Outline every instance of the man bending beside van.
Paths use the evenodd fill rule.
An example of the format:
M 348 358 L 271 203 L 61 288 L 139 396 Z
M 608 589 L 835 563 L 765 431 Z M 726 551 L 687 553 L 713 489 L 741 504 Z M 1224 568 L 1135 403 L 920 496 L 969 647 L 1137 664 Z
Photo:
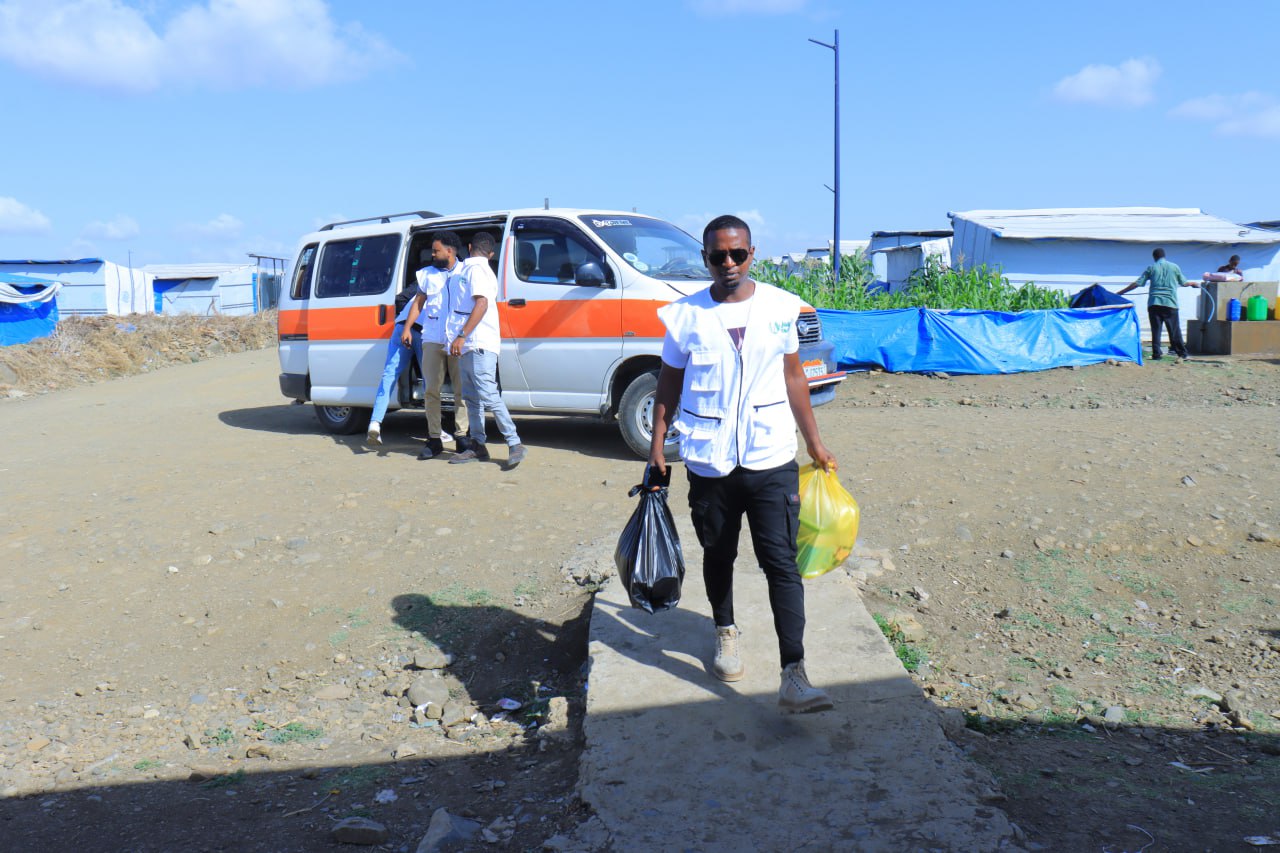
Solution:
M 469 438 L 466 449 L 452 458 L 450 464 L 487 460 L 485 411 L 492 412 L 509 449 L 506 470 L 514 469 L 526 456 L 526 451 L 498 388 L 496 378 L 498 353 L 501 339 L 496 301 L 498 283 L 489 262 L 495 253 L 495 241 L 488 232 L 478 232 L 469 244 L 470 256 L 462 265 L 462 271 L 450 277 L 450 287 L 456 290 L 454 309 L 447 315 L 446 336 L 449 340 L 449 353 L 461 358 L 462 396 L 466 403 L 469 417 Z
M 443 231 L 431 236 L 431 265 L 417 271 L 418 294 L 409 312 L 410 323 L 422 315 L 422 346 L 421 371 L 424 378 L 424 405 L 426 412 L 428 435 L 418 459 L 432 459 L 443 453 L 441 392 L 446 368 L 454 386 L 455 433 L 462 434 L 465 411 L 460 390 L 460 365 L 458 357 L 449 355 L 446 338 L 446 319 L 451 310 L 450 287 L 451 275 L 461 271 L 462 266 L 457 257 L 463 248 L 460 237 L 454 231 Z M 408 331 L 401 338 L 407 339 Z
M 820 438 L 798 352 L 796 321 L 803 303 L 797 296 L 748 277 L 754 253 L 748 224 L 736 216 L 714 218 L 703 231 L 703 260 L 712 278 L 712 286 L 658 309 L 666 331 L 654 408 L 650 465 L 665 473 L 664 439 L 673 421 L 687 468 L 692 522 L 703 551 L 703 575 L 714 621 L 716 645 L 711 670 L 718 679 L 731 683 L 744 677 L 733 604 L 733 575 L 743 515 L 748 519 L 756 561 L 765 573 L 781 661 L 780 709 L 787 713 L 823 711 L 833 707 L 829 695 L 809 682 L 804 666 L 805 592 L 796 562 L 799 500 L 796 429 L 798 425 L 813 463 L 833 472 L 838 464 Z

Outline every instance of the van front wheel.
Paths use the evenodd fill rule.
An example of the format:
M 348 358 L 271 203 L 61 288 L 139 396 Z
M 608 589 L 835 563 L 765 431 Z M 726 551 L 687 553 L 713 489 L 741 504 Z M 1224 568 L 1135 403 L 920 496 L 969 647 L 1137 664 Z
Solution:
M 371 409 L 361 407 L 316 405 L 315 409 L 317 418 L 321 424 L 328 432 L 338 435 L 350 435 L 364 432 L 368 427 L 371 415 Z
M 622 436 L 629 447 L 642 458 L 648 459 L 654 424 L 653 414 L 657 385 L 657 372 L 646 372 L 633 379 L 624 392 L 619 403 L 618 416 Z M 678 435 L 673 431 L 667 435 L 664 447 L 664 456 L 669 462 L 678 460 Z

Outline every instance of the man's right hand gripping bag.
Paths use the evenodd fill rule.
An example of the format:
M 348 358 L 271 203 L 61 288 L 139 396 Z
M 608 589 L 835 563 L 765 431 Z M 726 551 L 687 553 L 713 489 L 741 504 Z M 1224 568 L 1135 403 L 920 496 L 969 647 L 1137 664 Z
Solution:
M 673 518 L 667 503 L 667 487 L 652 490 L 644 484 L 631 488 L 629 496 L 641 495 L 639 503 L 621 534 L 615 553 L 615 562 L 623 585 L 633 606 L 654 613 L 674 607 L 679 603 L 685 570 L 681 547 Z
M 799 477 L 800 509 L 800 528 L 797 538 L 798 547 L 797 560 L 800 575 L 804 578 L 815 578 L 828 572 L 843 562 L 851 553 L 857 538 L 859 522 L 859 509 L 855 500 L 843 487 L 835 474 L 810 465 L 802 471 Z

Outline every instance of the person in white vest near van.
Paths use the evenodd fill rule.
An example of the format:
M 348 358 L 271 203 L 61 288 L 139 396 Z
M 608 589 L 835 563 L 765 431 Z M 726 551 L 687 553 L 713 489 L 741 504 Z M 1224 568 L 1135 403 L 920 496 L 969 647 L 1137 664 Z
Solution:
M 703 574 L 717 635 L 711 672 L 722 681 L 735 682 L 744 676 L 733 609 L 732 582 L 742 518 L 748 519 L 755 555 L 766 576 L 782 668 L 778 707 L 786 713 L 826 711 L 834 706 L 827 693 L 809 683 L 804 664 L 804 589 L 796 563 L 799 508 L 796 426 L 803 436 L 809 456 L 822 468 L 834 472 L 838 462 L 821 441 L 810 403 L 808 385 L 799 360 L 796 320 L 804 302 L 792 294 L 748 277 L 754 254 L 748 223 L 728 214 L 712 220 L 703 231 L 703 259 L 714 281 L 710 287 L 658 309 L 666 331 L 653 414 L 654 427 L 649 463 L 665 475 L 664 438 L 673 425 L 680 437 L 680 453 L 687 466 L 692 522 L 703 550 Z
M 418 293 L 409 313 L 410 323 L 417 319 L 422 325 L 421 373 L 424 379 L 424 406 L 426 414 L 428 436 L 419 454 L 419 459 L 427 460 L 440 456 L 443 452 L 442 406 L 441 395 L 446 369 L 454 387 L 455 432 L 461 435 L 465 428 L 466 412 L 460 389 L 460 363 L 458 357 L 449 355 L 446 337 L 446 320 L 453 295 L 448 287 L 451 275 L 462 270 L 458 257 L 463 248 L 461 239 L 454 231 L 443 231 L 432 235 L 431 250 L 431 264 L 417 271 Z
M 463 262 L 461 271 L 451 276 L 449 286 L 457 295 L 452 310 L 446 317 L 446 332 L 451 354 L 461 358 L 462 392 L 469 415 L 469 435 L 466 449 L 449 460 L 450 464 L 485 461 L 490 458 L 486 446 L 485 412 L 492 412 L 508 447 L 506 470 L 513 469 L 525 459 L 527 453 L 499 390 L 496 378 L 498 357 L 501 341 L 497 303 L 497 279 L 490 265 L 496 246 L 492 234 L 481 231 L 472 236 L 467 260 Z

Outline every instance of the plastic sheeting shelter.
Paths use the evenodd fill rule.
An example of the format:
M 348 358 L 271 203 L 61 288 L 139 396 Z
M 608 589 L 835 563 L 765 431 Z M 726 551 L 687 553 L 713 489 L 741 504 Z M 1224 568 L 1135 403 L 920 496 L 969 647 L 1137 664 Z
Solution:
M 931 230 L 927 231 L 874 231 L 871 236 L 868 251 L 877 280 L 890 292 L 896 292 L 906 287 L 911 275 L 925 264 L 926 259 L 931 256 L 938 256 L 950 263 L 952 231 L 948 230 Z
M 1124 207 L 1026 210 L 980 210 L 949 214 L 953 223 L 952 265 L 966 268 L 984 264 L 999 269 L 1015 286 L 1030 282 L 1042 287 L 1061 290 L 1070 296 L 1098 282 L 1114 292 L 1137 278 L 1152 261 L 1152 249 L 1162 246 L 1189 280 L 1198 280 L 1204 272 L 1217 270 L 1232 254 L 1239 254 L 1245 281 L 1274 281 L 1280 278 L 1280 232 L 1239 225 L 1192 208 Z M 1199 290 L 1192 288 L 1179 289 L 1179 308 L 1182 321 L 1196 319 Z M 1127 294 L 1139 305 L 1138 320 L 1142 336 L 1149 339 L 1149 321 L 1145 310 L 1147 291 L 1145 286 Z
M 63 283 L 58 295 L 58 309 L 61 316 L 79 316 L 145 314 L 154 312 L 154 301 L 150 277 L 141 271 L 96 258 L 74 260 L 0 260 L 0 273 L 7 273 L 53 279 Z
M 142 271 L 153 280 L 154 311 L 161 314 L 242 315 L 255 313 L 258 308 L 258 294 L 259 274 L 256 264 L 186 264 L 182 265 L 146 265 Z
M 59 317 L 56 296 L 62 287 L 61 283 L 22 275 L 0 273 L 0 347 L 24 343 L 53 334 Z
M 1142 363 L 1137 314 L 1132 305 L 1080 309 L 1008 312 L 918 309 L 855 312 L 819 309 L 825 338 L 835 343 L 834 357 L 841 369 L 861 369 L 877 366 L 891 372 L 942 372 L 958 374 L 1005 374 L 1093 364 L 1111 359 Z

